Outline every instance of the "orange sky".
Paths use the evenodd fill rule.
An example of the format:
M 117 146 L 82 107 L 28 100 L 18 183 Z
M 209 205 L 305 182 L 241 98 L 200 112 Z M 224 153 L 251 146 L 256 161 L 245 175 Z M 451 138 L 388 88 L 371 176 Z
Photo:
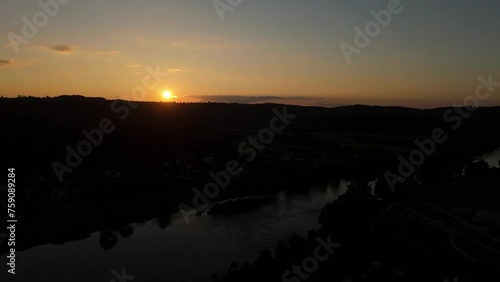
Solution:
M 394 16 L 391 23 L 365 48 L 348 63 L 338 44 L 344 42 L 353 43 L 355 26 L 362 26 L 373 20 L 370 11 L 384 9 L 388 1 L 373 1 L 369 3 L 318 0 L 308 2 L 292 0 L 288 3 L 277 1 L 262 1 L 246 2 L 225 13 L 223 22 L 210 1 L 123 1 L 71 1 L 59 7 L 59 11 L 25 44 L 20 44 L 18 53 L 14 52 L 8 34 L 22 34 L 24 16 L 29 20 L 42 9 L 36 2 L 4 1 L 0 4 L 1 20 L 0 34 L 4 34 L 0 56 L 0 95 L 14 97 L 18 95 L 51 96 L 74 94 L 112 99 L 129 97 L 133 88 L 142 85 L 149 68 L 158 68 L 170 74 L 153 89 L 149 90 L 142 100 L 161 101 L 164 90 L 170 90 L 178 101 L 277 102 L 308 105 L 333 106 L 347 104 L 366 104 L 432 107 L 457 104 L 474 93 L 478 75 L 486 76 L 491 73 L 500 81 L 500 66 L 495 58 L 499 45 L 496 29 L 500 24 L 490 5 L 500 6 L 498 2 L 489 2 L 471 12 L 466 1 L 444 1 L 437 3 L 407 3 L 402 13 Z M 500 105 L 500 98 L 494 94 L 484 105 Z M 461 20 L 456 19 L 457 12 L 464 16 Z

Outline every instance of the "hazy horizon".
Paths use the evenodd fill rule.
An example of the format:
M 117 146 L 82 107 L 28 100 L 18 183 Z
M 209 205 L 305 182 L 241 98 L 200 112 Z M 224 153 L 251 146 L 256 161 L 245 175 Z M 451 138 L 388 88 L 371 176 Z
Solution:
M 95 98 L 97 99 L 101 98 L 110 101 L 115 101 L 119 100 L 140 103 L 183 103 L 192 104 L 205 103 L 222 104 L 261 105 L 270 104 L 294 106 L 305 107 L 309 107 L 332 108 L 357 106 L 376 107 L 390 107 L 414 109 L 419 110 L 428 110 L 459 107 L 461 105 L 441 105 L 425 107 L 413 106 L 375 104 L 349 103 L 341 104 L 343 103 L 334 104 L 336 103 L 314 104 L 300 103 L 301 100 L 309 101 L 300 96 L 297 100 L 292 99 L 298 97 L 280 97 L 258 96 L 210 96 L 202 97 L 205 99 L 186 101 L 178 99 L 166 100 L 162 99 L 158 100 L 140 100 L 116 98 L 111 98 L 96 96 L 86 96 L 78 94 L 64 94 L 53 96 L 48 95 L 46 96 L 19 95 L 15 97 L 4 96 L 0 94 L 0 98 L 28 98 L 32 97 L 37 98 L 46 98 L 75 97 L 81 97 L 91 99 Z M 481 105 L 477 108 L 495 108 L 500 107 L 500 105 Z M 296 103 L 293 101 L 299 101 Z

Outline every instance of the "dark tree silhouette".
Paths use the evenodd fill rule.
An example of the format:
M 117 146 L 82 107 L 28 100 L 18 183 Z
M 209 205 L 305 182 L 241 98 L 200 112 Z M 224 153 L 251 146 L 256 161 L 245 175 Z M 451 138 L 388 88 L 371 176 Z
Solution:
M 110 250 L 111 249 L 117 244 L 118 238 L 115 231 L 104 230 L 106 231 L 100 231 L 100 241 L 99 239 L 100 245 L 101 247 L 106 250 Z
M 230 265 L 228 272 L 230 274 L 236 272 L 238 269 L 238 263 L 235 261 L 233 261 Z
M 134 230 L 135 229 L 131 226 L 130 226 L 120 229 L 119 233 L 122 238 L 128 238 L 133 234 Z
M 465 175 L 475 177 L 480 177 L 484 176 L 490 172 L 490 168 L 488 164 L 485 160 L 469 163 L 466 167 L 465 171 Z

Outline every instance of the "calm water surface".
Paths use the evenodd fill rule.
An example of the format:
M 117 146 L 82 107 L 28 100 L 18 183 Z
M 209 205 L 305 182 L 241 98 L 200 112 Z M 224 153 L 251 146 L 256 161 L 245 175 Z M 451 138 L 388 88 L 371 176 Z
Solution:
M 157 219 L 133 225 L 134 233 L 130 238 L 120 238 L 114 249 L 106 250 L 101 248 L 99 242 L 99 233 L 94 233 L 90 238 L 61 245 L 46 245 L 37 247 L 18 253 L 18 281 L 84 282 L 95 281 L 96 277 L 103 277 L 98 281 L 110 281 L 113 277 L 111 273 L 112 268 L 119 271 L 125 266 L 127 274 L 135 276 L 134 282 L 147 281 L 211 281 L 213 273 L 227 274 L 231 262 L 236 261 L 240 264 L 246 261 L 251 262 L 255 260 L 261 250 L 274 247 L 279 240 L 286 238 L 294 233 L 305 236 L 309 230 L 319 228 L 317 221 L 320 211 L 326 203 L 332 201 L 346 191 L 347 181 L 341 181 L 336 184 L 315 188 L 306 194 L 301 194 L 282 192 L 277 195 L 277 199 L 268 205 L 247 213 L 225 216 L 216 216 L 204 215 L 200 217 L 191 217 L 191 223 L 187 225 L 179 213 L 174 214 L 169 225 L 163 229 L 159 227 Z
M 492 152 L 488 153 L 485 154 L 475 159 L 477 160 L 484 160 L 492 167 L 500 167 L 499 163 L 500 157 L 500 148 L 498 148 L 498 149 Z

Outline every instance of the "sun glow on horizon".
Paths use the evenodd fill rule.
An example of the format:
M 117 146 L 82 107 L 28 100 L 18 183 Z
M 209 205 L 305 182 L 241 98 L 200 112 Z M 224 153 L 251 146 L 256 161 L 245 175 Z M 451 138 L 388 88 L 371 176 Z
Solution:
M 171 91 L 167 90 L 163 91 L 162 95 L 165 100 L 168 100 L 177 98 L 177 96 L 174 96 Z

